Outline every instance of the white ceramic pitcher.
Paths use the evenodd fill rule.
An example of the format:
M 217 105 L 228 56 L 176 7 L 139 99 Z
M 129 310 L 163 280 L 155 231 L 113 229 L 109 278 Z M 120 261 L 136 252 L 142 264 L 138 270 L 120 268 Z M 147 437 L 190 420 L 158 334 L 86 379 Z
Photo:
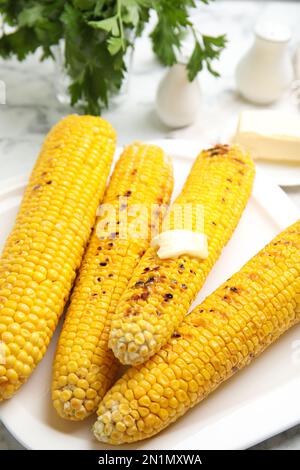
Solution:
M 253 45 L 239 63 L 236 70 L 236 86 L 241 95 L 250 101 L 259 104 L 269 104 L 279 99 L 285 88 L 291 83 L 293 76 L 293 68 L 291 59 L 289 54 L 288 45 L 291 35 L 289 28 L 277 23 L 264 21 L 257 24 L 255 31 L 255 40 Z

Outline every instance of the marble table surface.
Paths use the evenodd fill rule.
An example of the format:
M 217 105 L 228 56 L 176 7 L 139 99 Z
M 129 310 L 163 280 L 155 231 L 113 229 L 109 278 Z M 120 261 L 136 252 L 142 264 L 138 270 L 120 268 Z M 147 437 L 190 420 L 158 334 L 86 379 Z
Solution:
M 157 85 L 164 71 L 153 56 L 150 45 L 146 39 L 139 40 L 136 45 L 128 95 L 122 105 L 114 107 L 104 113 L 118 131 L 119 144 L 123 145 L 135 139 L 187 138 L 192 139 L 199 139 L 207 145 L 225 139 L 240 110 L 251 106 L 243 101 L 235 92 L 233 74 L 237 61 L 251 43 L 253 26 L 259 16 L 278 18 L 287 22 L 293 30 L 293 40 L 291 48 L 300 40 L 300 31 L 297 25 L 300 15 L 300 3 L 276 2 L 218 1 L 208 6 L 202 5 L 195 18 L 204 33 L 218 34 L 226 32 L 229 40 L 227 48 L 217 66 L 222 74 L 222 78 L 216 79 L 203 72 L 200 77 L 202 92 L 202 101 L 199 106 L 199 114 L 197 122 L 190 128 L 177 131 L 171 131 L 159 122 L 155 112 L 154 102 Z M 51 62 L 39 63 L 37 54 L 20 63 L 13 59 L 6 61 L 0 60 L 0 78 L 6 85 L 6 104 L 0 104 L 0 189 L 5 188 L 5 179 L 30 172 L 42 141 L 49 129 L 57 120 L 72 111 L 67 107 L 60 105 L 56 100 L 54 88 L 57 78 L 57 71 Z M 300 425 L 256 446 L 255 449 L 300 449 Z M 23 449 L 0 423 L 0 449 Z M 282 108 L 295 111 L 299 105 L 291 97 L 290 89 L 272 108 Z M 283 188 L 300 209 L 300 187 Z

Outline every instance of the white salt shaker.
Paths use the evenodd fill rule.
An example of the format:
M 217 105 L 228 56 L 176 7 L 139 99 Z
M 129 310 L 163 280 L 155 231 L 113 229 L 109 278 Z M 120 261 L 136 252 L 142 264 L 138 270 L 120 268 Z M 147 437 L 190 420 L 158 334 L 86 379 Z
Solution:
M 197 77 L 191 82 L 188 79 L 186 67 L 185 63 L 178 63 L 169 68 L 169 69 L 161 81 L 158 88 L 156 98 L 156 110 L 161 121 L 169 127 L 174 128 L 184 127 L 192 124 L 196 119 L 201 98 L 201 92 L 199 83 Z
M 291 83 L 293 76 L 293 67 L 288 48 L 288 44 L 291 37 L 291 33 L 288 27 L 283 25 L 272 22 L 260 21 L 255 28 L 255 40 L 253 45 L 239 63 L 236 70 L 236 86 L 241 95 L 250 101 L 259 104 L 269 104 L 279 99 L 285 88 Z

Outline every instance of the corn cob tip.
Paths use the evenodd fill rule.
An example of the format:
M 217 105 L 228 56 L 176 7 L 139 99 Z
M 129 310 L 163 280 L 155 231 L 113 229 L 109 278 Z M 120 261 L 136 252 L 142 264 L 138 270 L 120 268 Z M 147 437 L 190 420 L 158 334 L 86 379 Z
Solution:
M 66 388 L 60 393 L 58 397 L 53 400 L 54 406 L 58 414 L 61 418 L 66 419 L 73 421 L 78 421 L 84 419 L 86 416 L 86 410 L 84 406 L 80 400 L 77 398 L 68 399 L 73 396 L 73 390 Z
M 121 416 L 118 401 L 112 401 L 110 410 L 107 409 L 104 413 L 99 415 L 96 422 L 93 426 L 93 432 L 96 439 L 101 442 L 105 443 L 109 443 L 114 445 L 118 445 L 124 442 L 120 434 L 124 433 L 126 427 L 124 423 L 123 425 L 123 420 L 117 421 L 118 415 Z M 130 415 L 127 415 L 128 419 L 130 419 Z M 114 421 L 113 415 L 116 419 Z M 124 418 L 126 421 L 126 417 Z
M 109 346 L 112 350 L 116 358 L 118 358 L 121 363 L 127 365 L 137 365 L 142 363 L 152 355 L 150 351 L 155 351 L 160 343 L 161 335 L 166 334 L 161 324 L 159 334 L 152 324 L 141 317 L 138 316 L 133 318 L 130 327 L 130 331 L 124 334 L 124 330 L 121 324 L 118 327 L 118 322 L 114 323 L 116 327 L 112 329 L 110 335 Z
M 148 438 L 160 431 L 164 425 L 165 419 L 169 412 L 164 409 L 160 409 L 159 414 L 157 411 L 160 407 L 157 403 L 152 404 L 153 413 L 147 409 L 147 401 L 149 401 L 147 394 L 143 396 L 138 400 L 128 400 L 119 393 L 114 391 L 114 386 L 109 393 L 109 399 L 104 398 L 99 407 L 97 420 L 93 426 L 92 430 L 95 438 L 100 442 L 113 445 L 118 445 L 135 442 L 146 437 Z M 140 406 L 141 401 L 145 406 Z M 137 386 L 138 393 L 140 387 Z M 183 405 L 181 408 L 184 409 Z

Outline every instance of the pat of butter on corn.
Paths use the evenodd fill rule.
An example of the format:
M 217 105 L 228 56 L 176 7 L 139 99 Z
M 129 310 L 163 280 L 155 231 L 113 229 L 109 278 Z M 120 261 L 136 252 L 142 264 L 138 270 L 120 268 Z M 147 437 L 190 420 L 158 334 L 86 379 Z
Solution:
M 240 114 L 237 130 L 234 141 L 244 147 L 251 155 L 254 159 L 262 159 L 282 161 L 284 160 L 291 161 L 300 161 L 300 116 L 284 112 L 276 111 L 245 111 Z
M 170 230 L 161 233 L 152 239 L 151 246 L 154 247 L 158 247 L 157 255 L 162 259 L 173 258 L 186 254 L 195 257 L 203 259 L 208 258 L 208 247 L 207 236 L 202 233 L 198 233 L 188 230 L 181 230 Z

